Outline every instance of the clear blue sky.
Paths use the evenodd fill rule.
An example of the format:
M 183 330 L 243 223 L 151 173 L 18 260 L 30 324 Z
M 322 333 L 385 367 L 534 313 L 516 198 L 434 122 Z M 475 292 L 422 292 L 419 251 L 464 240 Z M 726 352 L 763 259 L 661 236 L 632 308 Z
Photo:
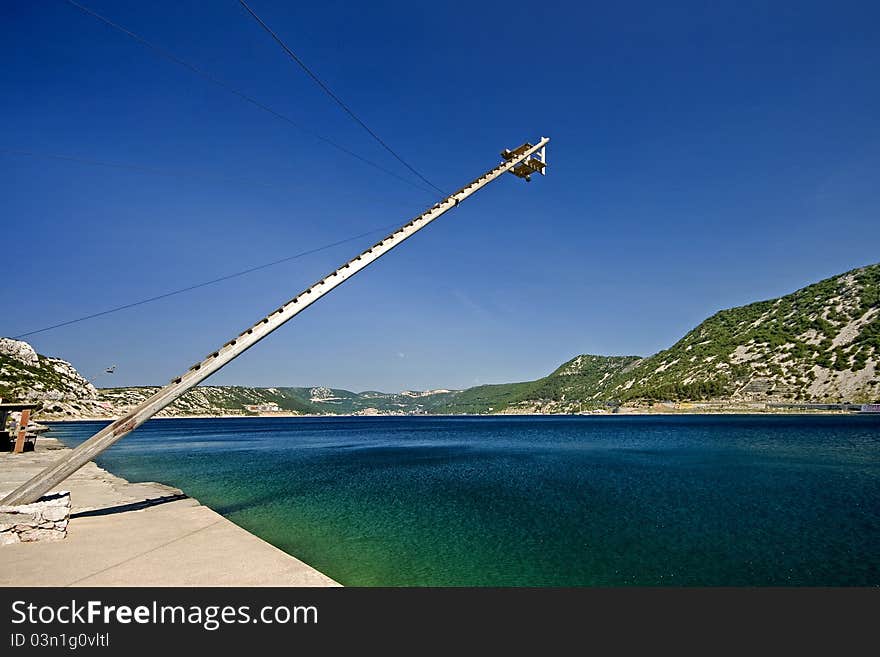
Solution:
M 436 183 L 451 191 L 495 163 L 500 149 L 550 135 L 549 175 L 528 185 L 511 176 L 495 183 L 313 307 L 214 377 L 211 384 L 311 385 L 388 390 L 458 387 L 539 377 L 578 353 L 647 355 L 667 346 L 716 310 L 786 293 L 824 277 L 880 260 L 880 76 L 880 6 L 875 2 L 692 2 L 304 3 L 251 0 L 252 6 L 370 126 Z M 437 199 L 343 155 L 194 75 L 59 0 L 3 3 L 0 9 L 0 148 L 54 153 L 189 172 L 171 177 L 0 153 L 0 190 L 4 249 L 2 335 L 13 335 L 278 258 L 416 215 Z M 117 363 L 117 373 L 99 384 L 162 384 L 366 245 L 367 238 L 236 280 L 31 338 L 39 352 L 65 357 L 89 376 Z M 410 175 L 321 93 L 234 1 L 81 2 L 327 136 L 405 176 Z

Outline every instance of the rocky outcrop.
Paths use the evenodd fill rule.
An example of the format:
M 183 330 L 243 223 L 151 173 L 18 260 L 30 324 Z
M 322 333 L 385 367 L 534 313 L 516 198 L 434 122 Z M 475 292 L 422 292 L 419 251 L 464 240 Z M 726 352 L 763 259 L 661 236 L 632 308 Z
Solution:
M 38 355 L 31 345 L 26 342 L 9 338 L 0 338 L 0 356 L 4 356 L 28 366 L 39 368 L 39 360 Z
M 4 400 L 31 403 L 40 403 L 44 414 L 59 417 L 73 417 L 101 415 L 106 412 L 99 401 L 97 391 L 94 386 L 77 372 L 73 365 L 62 359 L 40 355 L 26 342 L 7 338 L 0 338 L 0 395 Z

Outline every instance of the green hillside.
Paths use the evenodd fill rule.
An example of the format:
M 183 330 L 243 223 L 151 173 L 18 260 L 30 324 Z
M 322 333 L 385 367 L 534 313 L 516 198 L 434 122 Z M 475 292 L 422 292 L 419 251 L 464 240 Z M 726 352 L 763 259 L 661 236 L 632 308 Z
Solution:
M 605 400 L 596 392 L 602 390 L 605 383 L 640 361 L 640 356 L 611 356 L 581 355 L 564 364 L 548 376 L 529 382 L 478 386 L 458 393 L 434 412 L 457 413 L 470 413 L 513 412 L 517 411 L 530 412 L 539 407 L 545 412 L 575 412 L 601 407 Z
M 782 297 L 718 312 L 691 331 L 671 347 L 645 360 L 632 370 L 609 382 L 605 395 L 622 400 L 699 399 L 716 398 L 792 400 L 797 401 L 875 401 L 880 391 L 878 364 L 880 357 L 880 265 L 872 265 L 827 279 Z
M 544 412 L 576 412 L 608 404 L 674 401 L 726 400 L 748 402 L 870 402 L 880 399 L 880 265 L 872 265 L 829 278 L 782 297 L 717 312 L 669 348 L 645 359 L 625 357 L 578 356 L 549 376 L 534 382 L 479 387 L 461 392 L 450 405 L 450 412 L 485 412 L 516 409 Z

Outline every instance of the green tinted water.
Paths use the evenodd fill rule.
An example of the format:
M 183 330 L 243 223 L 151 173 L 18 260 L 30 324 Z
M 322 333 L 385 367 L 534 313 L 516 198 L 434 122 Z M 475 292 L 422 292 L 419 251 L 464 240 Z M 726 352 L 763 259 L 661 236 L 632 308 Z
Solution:
M 272 418 L 151 421 L 102 456 L 99 463 L 131 481 L 155 480 L 179 487 L 242 526 L 347 585 L 880 585 L 880 417 L 856 416 L 645 416 L 641 417 L 500 417 Z M 101 423 L 58 423 L 52 433 L 71 445 L 91 435 Z

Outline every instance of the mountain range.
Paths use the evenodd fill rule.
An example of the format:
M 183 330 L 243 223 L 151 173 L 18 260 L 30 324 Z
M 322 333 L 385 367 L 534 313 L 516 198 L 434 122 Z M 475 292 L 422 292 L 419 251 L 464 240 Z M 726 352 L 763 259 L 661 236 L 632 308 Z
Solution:
M 667 349 L 648 357 L 580 354 L 539 380 L 480 386 L 463 390 L 406 391 L 397 393 L 358 392 L 322 387 L 281 387 L 199 386 L 162 412 L 166 415 L 318 414 L 582 413 L 622 408 L 708 408 L 754 410 L 770 404 L 876 402 L 880 396 L 880 263 L 833 276 L 785 296 L 716 312 Z M 27 343 L 0 338 L 0 397 L 42 403 L 44 417 L 114 416 L 124 413 L 159 388 L 140 387 L 96 389 L 66 361 L 37 354 Z

